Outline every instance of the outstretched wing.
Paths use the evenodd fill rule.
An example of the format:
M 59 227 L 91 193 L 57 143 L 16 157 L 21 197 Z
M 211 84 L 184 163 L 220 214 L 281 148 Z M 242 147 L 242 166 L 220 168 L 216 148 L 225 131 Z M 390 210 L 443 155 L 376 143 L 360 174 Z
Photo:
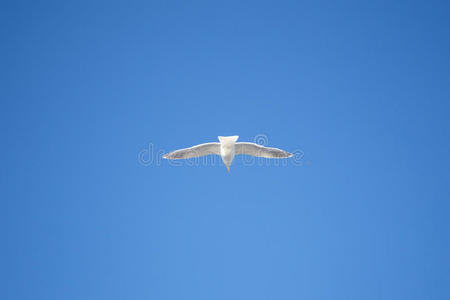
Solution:
M 292 154 L 283 150 L 277 148 L 267 147 L 262 146 L 254 143 L 240 142 L 235 144 L 235 153 L 236 155 L 240 154 L 244 154 L 258 157 L 273 158 L 287 158 L 292 156 Z
M 163 155 L 163 158 L 168 159 L 186 159 L 195 157 L 199 157 L 213 154 L 220 155 L 220 143 L 205 143 L 188 148 L 177 150 Z

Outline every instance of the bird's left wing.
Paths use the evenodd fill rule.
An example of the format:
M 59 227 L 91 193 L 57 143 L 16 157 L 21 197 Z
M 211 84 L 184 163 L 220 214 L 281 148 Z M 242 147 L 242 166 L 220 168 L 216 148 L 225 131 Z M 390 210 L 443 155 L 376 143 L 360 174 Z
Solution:
M 235 143 L 235 153 L 236 155 L 240 154 L 244 154 L 258 157 L 273 158 L 287 158 L 292 156 L 292 154 L 283 150 L 277 148 L 267 147 L 262 146 L 254 143 L 243 142 Z
M 188 148 L 177 150 L 163 155 L 163 158 L 168 159 L 186 159 L 195 157 L 199 157 L 213 154 L 218 155 L 220 155 L 220 143 L 215 142 L 217 143 L 209 143 L 201 144 Z

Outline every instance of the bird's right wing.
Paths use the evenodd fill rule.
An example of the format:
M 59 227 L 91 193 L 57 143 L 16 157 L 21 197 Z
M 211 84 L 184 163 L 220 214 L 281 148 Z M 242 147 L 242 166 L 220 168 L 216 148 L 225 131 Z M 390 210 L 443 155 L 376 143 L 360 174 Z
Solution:
M 292 154 L 283 150 L 277 148 L 267 147 L 262 146 L 254 143 L 243 142 L 235 143 L 235 153 L 236 155 L 240 154 L 244 154 L 258 157 L 273 158 L 287 158 L 292 156 Z
M 220 155 L 220 143 L 205 143 L 188 148 L 177 150 L 163 155 L 163 158 L 168 159 L 186 159 L 195 157 L 199 157 L 213 154 L 218 155 Z

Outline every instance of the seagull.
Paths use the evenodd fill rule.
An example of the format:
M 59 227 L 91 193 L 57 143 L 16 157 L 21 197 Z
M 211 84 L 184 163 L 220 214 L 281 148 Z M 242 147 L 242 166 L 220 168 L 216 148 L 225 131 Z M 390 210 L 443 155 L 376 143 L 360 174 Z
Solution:
M 215 142 L 201 144 L 188 148 L 180 149 L 163 155 L 163 158 L 168 159 L 185 159 L 210 155 L 220 155 L 229 173 L 230 171 L 230 166 L 236 154 L 237 155 L 249 155 L 257 157 L 272 158 L 287 158 L 292 157 L 293 154 L 277 148 L 267 147 L 255 143 L 245 142 L 241 142 L 237 143 L 239 136 L 218 136 L 219 143 Z

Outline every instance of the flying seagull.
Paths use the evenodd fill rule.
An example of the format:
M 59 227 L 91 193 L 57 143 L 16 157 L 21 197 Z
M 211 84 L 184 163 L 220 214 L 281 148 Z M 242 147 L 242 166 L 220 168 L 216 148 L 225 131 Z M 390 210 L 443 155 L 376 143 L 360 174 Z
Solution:
M 272 158 L 287 158 L 292 156 L 292 154 L 277 148 L 266 147 L 254 143 L 244 142 L 235 143 L 240 136 L 218 136 L 219 143 L 215 142 L 200 144 L 195 146 L 174 151 L 163 155 L 163 158 L 168 159 L 185 159 L 210 155 L 220 155 L 229 173 L 230 171 L 230 167 L 235 155 L 249 155 L 257 157 Z

